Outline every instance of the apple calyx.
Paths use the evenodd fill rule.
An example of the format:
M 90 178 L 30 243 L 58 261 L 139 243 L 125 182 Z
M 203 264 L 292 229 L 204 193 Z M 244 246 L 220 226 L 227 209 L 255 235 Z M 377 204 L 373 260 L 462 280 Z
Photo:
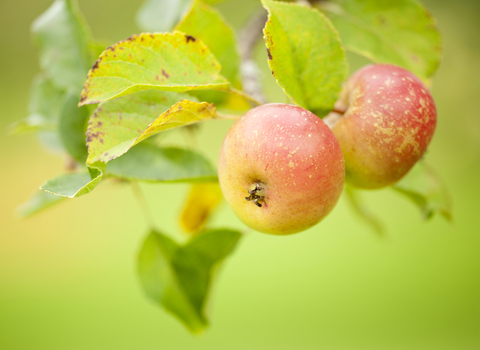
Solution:
M 257 182 L 252 184 L 247 192 L 251 195 L 247 197 L 244 198 L 248 201 L 253 201 L 254 204 L 259 207 L 262 207 L 262 204 L 258 202 L 261 201 L 265 203 L 264 199 L 265 195 L 265 191 L 264 187 L 261 183 Z

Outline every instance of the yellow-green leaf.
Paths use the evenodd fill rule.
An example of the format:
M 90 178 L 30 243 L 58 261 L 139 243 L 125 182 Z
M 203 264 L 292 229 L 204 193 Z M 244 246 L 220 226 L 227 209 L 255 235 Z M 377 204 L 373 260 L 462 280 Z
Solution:
M 90 192 L 95 188 L 102 179 L 103 173 L 99 168 L 91 167 L 88 172 L 82 172 L 67 174 L 63 174 L 56 177 L 45 182 L 40 188 L 42 190 L 53 195 L 69 198 L 75 198 Z
M 269 17 L 264 32 L 269 66 L 279 85 L 295 104 L 312 111 L 322 117 L 333 108 L 347 74 L 347 61 L 337 32 L 329 20 L 318 10 L 295 4 L 284 3 L 268 0 L 262 0 L 263 5 L 269 12 Z
M 140 92 L 100 104 L 95 113 L 90 119 L 89 126 L 87 130 L 87 143 L 89 155 L 87 160 L 89 164 L 100 161 L 105 163 L 118 157 L 143 140 L 165 130 L 196 123 L 202 121 L 217 118 L 216 109 L 213 104 L 196 102 L 184 99 L 187 95 L 152 90 Z
M 398 65 L 410 70 L 423 79 L 431 77 L 439 66 L 442 50 L 442 40 L 434 19 L 418 1 L 414 0 L 381 1 L 375 0 L 333 0 L 328 2 L 323 2 L 321 8 L 332 21 L 339 32 L 346 49 L 366 57 L 377 63 L 389 63 Z
M 102 54 L 89 72 L 81 97 L 80 105 L 102 102 L 117 97 L 145 90 L 159 90 L 180 92 L 211 89 L 218 90 L 226 90 L 230 89 L 230 83 L 220 74 L 221 66 L 205 44 L 194 37 L 179 32 L 150 34 L 146 33 L 135 35 L 108 48 Z
M 223 76 L 233 83 L 239 81 L 239 75 L 240 57 L 236 47 L 236 41 L 234 31 L 217 10 L 207 5 L 201 1 L 196 0 L 188 13 L 176 28 L 177 30 L 195 37 L 203 41 L 218 60 L 222 67 L 221 72 Z
M 198 233 L 203 228 L 213 212 L 217 207 L 223 197 L 218 183 L 199 183 L 191 186 L 189 194 L 181 213 L 180 220 L 181 227 L 188 233 Z

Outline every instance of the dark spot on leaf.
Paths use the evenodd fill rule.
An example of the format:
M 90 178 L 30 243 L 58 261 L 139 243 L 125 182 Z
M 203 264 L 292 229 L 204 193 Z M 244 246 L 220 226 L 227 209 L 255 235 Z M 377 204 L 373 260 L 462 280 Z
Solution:
M 104 141 L 104 140 L 100 138 L 99 140 L 103 145 Z
M 92 67 L 91 71 L 93 72 L 94 70 L 98 69 L 99 65 L 99 64 L 101 61 L 101 59 L 97 59 L 93 66 Z
M 86 140 L 87 143 L 89 143 L 93 140 L 92 139 L 91 135 L 87 135 Z
M 109 50 L 113 52 L 115 49 L 116 48 L 112 45 L 113 46 L 109 46 L 105 49 L 108 50 Z
M 101 122 L 100 120 L 97 124 L 98 127 L 101 127 L 103 124 L 102 120 Z
M 164 69 L 162 69 L 162 75 L 166 78 L 168 79 L 170 76 L 170 75 L 166 73 Z
M 158 73 L 155 77 L 155 81 L 156 79 L 158 82 L 159 78 L 159 76 Z
M 197 72 L 200 76 L 202 73 L 201 71 L 197 71 Z
M 186 37 L 186 42 L 189 43 L 190 41 L 195 42 L 196 40 L 193 36 L 189 35 L 184 36 Z
M 105 156 L 108 156 L 109 153 L 107 152 L 106 151 Z
M 269 49 L 270 48 L 265 49 L 267 50 L 267 52 L 269 60 L 273 60 L 271 59 L 273 58 Z

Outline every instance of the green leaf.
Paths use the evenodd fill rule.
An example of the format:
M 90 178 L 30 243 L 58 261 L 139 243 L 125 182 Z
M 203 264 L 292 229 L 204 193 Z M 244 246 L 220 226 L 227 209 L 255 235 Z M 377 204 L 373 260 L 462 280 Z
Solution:
M 269 17 L 264 32 L 269 66 L 279 85 L 295 104 L 312 111 L 321 117 L 325 116 L 333 107 L 337 99 L 348 70 L 346 58 L 337 32 L 328 19 L 318 10 L 295 4 L 277 2 L 269 0 L 262 0 L 263 5 L 269 12 Z
M 193 90 L 203 90 L 207 89 L 226 90 L 230 89 L 230 83 L 220 74 L 221 66 L 203 42 L 191 36 L 179 32 L 150 34 L 144 33 L 121 41 L 105 50 L 89 72 L 81 97 L 81 105 L 102 102 L 117 97 L 130 94 L 134 92 L 153 89 L 167 91 L 183 92 Z
M 87 132 L 87 143 L 89 154 L 87 162 L 92 163 L 100 161 L 105 163 L 118 157 L 128 151 L 131 147 L 145 139 L 162 131 L 177 127 L 196 123 L 200 121 L 211 119 L 218 117 L 214 105 L 206 103 L 199 103 L 183 99 L 190 97 L 186 95 L 152 90 L 140 92 L 100 104 L 95 113 L 90 120 Z
M 104 173 L 98 168 L 91 167 L 88 172 L 83 172 L 61 175 L 49 180 L 42 185 L 40 189 L 53 195 L 70 198 L 75 198 L 90 192 L 95 188 L 100 181 Z
M 382 222 L 370 211 L 363 201 L 359 193 L 359 191 L 348 185 L 345 185 L 345 193 L 348 199 L 351 206 L 352 210 L 380 236 L 384 236 L 385 232 Z
M 27 201 L 27 202 L 21 205 L 18 209 L 18 213 L 22 218 L 26 218 L 31 216 L 52 206 L 60 202 L 66 198 L 61 197 L 39 190 Z
M 106 172 L 111 175 L 132 180 L 162 182 L 181 182 L 204 181 L 211 181 L 217 179 L 217 172 L 205 158 L 196 152 L 173 147 L 163 148 L 147 143 L 141 143 L 131 149 L 124 155 L 108 163 Z
M 374 0 L 333 0 L 329 2 L 324 2 L 321 8 L 329 17 L 339 32 L 342 40 L 347 49 L 364 56 L 378 63 L 389 63 L 401 66 L 413 72 L 424 80 L 433 75 L 439 65 L 442 51 L 442 40 L 434 19 L 418 1 L 414 0 L 380 1 Z
M 205 306 L 215 269 L 227 255 L 231 253 L 241 236 L 240 232 L 224 229 L 206 231 L 192 239 L 188 244 L 182 246 L 166 236 L 158 232 L 152 231 L 145 241 L 139 255 L 138 270 L 142 286 L 149 298 L 161 305 L 169 312 L 178 318 L 194 333 L 199 333 L 207 327 L 208 321 L 205 312 Z
M 58 88 L 65 89 L 75 92 L 79 92 L 82 86 L 91 63 L 92 59 L 90 55 L 90 42 L 91 38 L 88 29 L 75 1 L 71 0 L 56 0 L 47 11 L 40 16 L 33 22 L 32 29 L 34 40 L 40 48 L 40 65 L 47 75 Z
M 395 190 L 405 195 L 415 203 L 420 209 L 424 219 L 429 219 L 437 212 L 449 221 L 452 221 L 452 214 L 451 201 L 447 189 L 436 173 L 427 165 L 423 162 L 418 162 L 410 171 L 407 175 L 391 187 Z
M 191 1 L 189 0 L 148 0 L 143 3 L 136 16 L 136 22 L 138 26 L 142 31 L 153 32 L 167 32 L 171 31 L 186 11 L 187 11 Z
M 197 234 L 205 225 L 222 200 L 223 196 L 218 182 L 207 182 L 192 185 L 187 199 L 182 210 L 180 218 L 180 224 L 183 230 L 190 234 Z
M 29 132 L 34 132 L 43 130 L 52 131 L 56 131 L 58 127 L 58 122 L 61 108 L 64 102 L 64 92 L 55 87 L 52 82 L 39 73 L 33 81 L 30 94 L 29 109 L 29 116 L 25 119 L 15 123 L 10 126 L 10 132 L 13 134 L 17 134 Z
M 60 138 L 64 147 L 73 159 L 80 163 L 85 163 L 88 155 L 85 138 L 85 133 L 88 119 L 90 114 L 87 105 L 78 109 L 78 96 L 70 94 L 66 99 L 60 115 L 59 132 Z
M 205 43 L 221 65 L 221 74 L 231 82 L 235 82 L 239 81 L 239 77 L 240 57 L 236 45 L 235 33 L 231 27 L 224 19 L 218 11 L 198 0 L 196 0 L 190 10 L 182 21 L 175 29 L 179 31 L 193 36 L 201 40 Z

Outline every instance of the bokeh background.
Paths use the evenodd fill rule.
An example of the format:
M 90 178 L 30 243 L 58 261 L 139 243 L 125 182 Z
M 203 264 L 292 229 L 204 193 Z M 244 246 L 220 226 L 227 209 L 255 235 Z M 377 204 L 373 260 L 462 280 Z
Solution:
M 6 131 L 9 124 L 26 116 L 30 82 L 39 69 L 37 52 L 30 39 L 29 27 L 33 19 L 50 6 L 51 0 L 0 0 L 0 134 L 0 349 L 98 350 L 181 349 L 318 349 L 345 350 L 406 349 L 467 350 L 480 349 L 480 5 L 477 0 L 424 0 L 425 4 L 437 19 L 445 41 L 444 60 L 434 80 L 433 92 L 439 111 L 438 128 L 426 158 L 434 166 L 449 188 L 454 205 L 454 223 L 450 224 L 438 216 L 427 222 L 422 221 L 418 210 L 405 198 L 390 190 L 365 192 L 363 196 L 368 205 L 385 223 L 387 234 L 382 240 L 351 212 L 344 198 L 332 214 L 318 226 L 298 235 L 279 237 L 249 232 L 224 267 L 214 288 L 210 328 L 200 337 L 190 335 L 178 321 L 144 297 L 135 274 L 135 259 L 147 227 L 129 186 L 106 181 L 89 195 L 62 204 L 29 219 L 20 220 L 15 211 L 45 180 L 63 172 L 64 159 L 43 150 L 33 135 L 9 136 Z M 79 0 L 80 6 L 96 38 L 112 43 L 138 32 L 133 17 L 141 1 L 121 0 Z M 178 220 L 179 212 L 188 187 L 184 185 L 142 185 L 148 202 L 154 212 L 156 224 L 177 239 L 182 238 Z M 220 143 L 231 122 L 209 123 L 202 128 L 197 141 L 209 159 L 215 162 Z M 236 26 L 244 22 L 257 1 L 226 1 L 219 7 Z M 225 204 L 213 219 L 212 226 L 244 227 Z M 271 96 L 281 96 L 267 73 L 264 78 Z M 351 56 L 353 68 L 365 62 Z M 266 55 L 260 46 L 258 55 Z

